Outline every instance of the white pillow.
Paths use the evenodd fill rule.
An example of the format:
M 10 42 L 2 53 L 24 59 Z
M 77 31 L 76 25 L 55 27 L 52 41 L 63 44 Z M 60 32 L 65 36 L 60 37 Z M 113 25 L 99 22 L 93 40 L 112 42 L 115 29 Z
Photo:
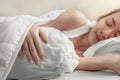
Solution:
M 120 36 L 118 37 L 112 38 L 105 40 L 99 42 L 90 47 L 85 51 L 84 55 L 87 56 L 93 56 L 100 55 L 108 53 L 117 53 L 115 52 L 120 53 Z

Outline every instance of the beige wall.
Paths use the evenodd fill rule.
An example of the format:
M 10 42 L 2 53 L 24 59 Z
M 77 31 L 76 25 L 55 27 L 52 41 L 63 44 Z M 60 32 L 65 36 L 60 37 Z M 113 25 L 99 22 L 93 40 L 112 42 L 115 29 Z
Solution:
M 51 10 L 58 9 L 78 9 L 82 11 L 84 13 L 91 19 L 95 19 L 100 15 L 110 11 L 117 8 L 120 8 L 120 0 L 0 0 L 0 15 L 3 16 L 20 15 L 29 14 L 39 16 L 41 14 Z

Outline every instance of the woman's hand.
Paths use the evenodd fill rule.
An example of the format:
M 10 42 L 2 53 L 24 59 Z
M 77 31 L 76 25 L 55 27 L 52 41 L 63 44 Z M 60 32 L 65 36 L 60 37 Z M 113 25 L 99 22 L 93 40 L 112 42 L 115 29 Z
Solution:
M 48 40 L 45 34 L 44 35 L 44 31 L 42 29 L 41 30 L 39 26 L 35 25 L 33 25 L 27 34 L 27 35 L 21 48 L 18 55 L 20 58 L 23 58 L 24 54 L 25 54 L 29 62 L 32 63 L 39 64 L 40 62 L 39 63 L 40 60 L 38 59 L 45 60 L 45 57 L 42 45 L 41 44 L 41 40 L 46 43 L 48 43 Z
M 120 55 L 110 54 L 106 54 L 105 56 L 108 61 L 107 61 L 106 65 L 108 69 L 112 70 L 118 74 L 119 76 L 120 74 Z

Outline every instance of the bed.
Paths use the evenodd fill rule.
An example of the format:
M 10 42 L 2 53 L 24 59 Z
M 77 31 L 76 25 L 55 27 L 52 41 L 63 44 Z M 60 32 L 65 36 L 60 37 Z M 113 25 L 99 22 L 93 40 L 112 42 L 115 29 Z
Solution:
M 120 76 L 119 76 L 114 73 L 110 71 L 97 71 L 93 72 L 89 71 L 75 71 L 72 73 L 63 75 L 62 77 L 55 79 L 51 79 L 54 80 L 120 80 Z

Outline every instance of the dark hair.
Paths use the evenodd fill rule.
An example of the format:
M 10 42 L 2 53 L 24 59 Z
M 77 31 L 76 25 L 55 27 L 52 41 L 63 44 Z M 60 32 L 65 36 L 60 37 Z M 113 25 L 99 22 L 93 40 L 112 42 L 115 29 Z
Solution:
M 100 19 L 104 19 L 103 18 L 115 13 L 120 12 L 120 8 L 118 9 L 117 9 L 109 13 L 98 18 L 97 21 L 102 20 Z

